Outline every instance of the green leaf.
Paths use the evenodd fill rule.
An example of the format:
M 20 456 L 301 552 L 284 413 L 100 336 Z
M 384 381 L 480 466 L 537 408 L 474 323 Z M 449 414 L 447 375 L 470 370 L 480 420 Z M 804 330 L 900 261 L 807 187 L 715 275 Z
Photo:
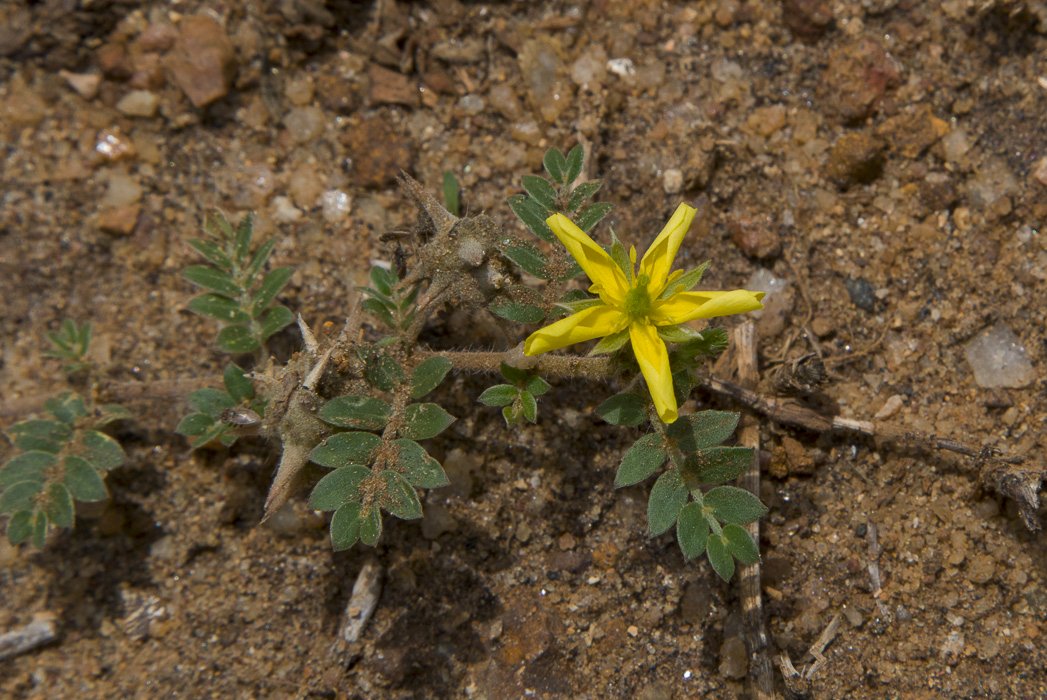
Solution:
M 567 205 L 567 212 L 573 212 L 576 210 L 589 199 L 593 197 L 602 187 L 602 181 L 596 180 L 592 180 L 581 184 L 573 189 L 569 197 Z
M 586 232 L 590 231 L 604 218 L 608 215 L 613 208 L 610 203 L 597 202 L 588 206 L 579 213 L 575 222 L 577 226 Z
M 723 537 L 726 541 L 728 551 L 735 558 L 743 564 L 750 565 L 754 564 L 760 560 L 759 549 L 748 532 L 738 524 L 728 524 L 723 527 Z
M 187 268 L 183 271 L 183 276 L 195 285 L 234 299 L 242 293 L 242 289 L 236 283 L 230 275 L 212 267 L 201 265 L 195 265 Z
M 617 471 L 614 484 L 616 488 L 620 488 L 638 483 L 647 479 L 659 469 L 665 461 L 667 456 L 661 435 L 654 432 L 643 436 L 634 443 L 625 454 Z
M 689 475 L 693 475 L 695 481 L 699 483 L 710 483 L 719 484 L 732 481 L 747 470 L 751 464 L 755 453 L 751 448 L 741 447 L 713 447 L 696 451 L 686 456 L 686 468 Z
M 405 411 L 404 424 L 400 431 L 402 437 L 415 440 L 420 440 L 434 437 L 442 432 L 457 419 L 437 404 L 433 403 L 408 404 Z
M 232 270 L 232 261 L 221 248 L 215 242 L 202 239 L 191 239 L 188 244 L 202 256 L 222 270 L 227 271 Z
M 228 393 L 214 388 L 204 388 L 191 393 L 188 399 L 189 404 L 196 412 L 205 414 L 217 421 L 225 410 L 235 407 L 236 403 Z
M 72 452 L 83 459 L 100 472 L 105 472 L 120 466 L 124 463 L 126 456 L 121 446 L 115 439 L 101 432 L 92 430 L 77 431 L 76 440 Z
M 57 457 L 53 453 L 41 451 L 29 451 L 17 455 L 7 462 L 0 470 L 0 488 L 5 488 L 22 481 L 33 481 L 43 483 L 46 479 L 46 471 L 57 463 Z
M 333 551 L 343 551 L 349 549 L 360 539 L 361 521 L 360 517 L 361 505 L 357 503 L 348 503 L 341 506 L 335 511 L 330 523 L 330 537 Z
M 71 425 L 79 419 L 88 416 L 88 411 L 83 398 L 74 392 L 67 392 L 47 399 L 44 404 L 45 409 L 62 422 Z
M 328 401 L 319 411 L 319 417 L 326 422 L 336 426 L 366 430 L 379 430 L 384 428 L 389 419 L 391 408 L 387 403 L 379 399 L 360 395 L 346 395 Z
M 45 511 L 50 520 L 60 527 L 71 527 L 74 520 L 74 505 L 72 496 L 66 487 L 59 483 L 53 483 L 48 487 Z
M 235 234 L 230 223 L 221 211 L 217 210 L 213 210 L 206 213 L 203 225 L 205 232 L 215 238 L 225 241 L 234 242 Z
M 671 361 L 673 366 L 688 366 L 693 364 L 698 357 L 709 358 L 715 357 L 724 351 L 728 345 L 728 338 L 725 330 L 718 327 L 703 329 L 700 338 L 689 341 L 675 349 L 671 354 Z
M 74 455 L 69 455 L 64 459 L 65 475 L 63 483 L 76 500 L 88 502 L 104 500 L 109 496 L 103 480 L 97 471 L 85 460 Z
M 628 328 L 601 338 L 588 354 L 594 356 L 613 353 L 618 351 L 630 341 L 630 333 Z
M 96 405 L 96 408 L 92 423 L 93 427 L 100 428 L 114 422 L 131 418 L 131 412 L 123 406 L 116 404 L 103 404 L 101 405 Z
M 537 401 L 531 393 L 526 391 L 521 391 L 519 395 L 521 410 L 521 414 L 528 422 L 535 423 L 537 418 Z
M 175 433 L 188 437 L 195 437 L 200 435 L 216 424 L 215 420 L 209 415 L 202 413 L 192 413 L 182 418 L 175 429 Z
M 8 522 L 6 531 L 8 540 L 11 545 L 17 545 L 27 540 L 31 537 L 33 529 L 33 521 L 32 512 L 28 510 L 23 510 L 13 514 Z
M 398 439 L 393 442 L 398 448 L 397 464 L 403 471 L 405 477 L 411 485 L 422 488 L 437 488 L 445 486 L 450 483 L 447 476 L 439 462 L 425 451 L 418 443 L 408 439 Z
M 294 315 L 291 310 L 284 306 L 276 306 L 266 310 L 259 320 L 261 328 L 261 338 L 265 340 L 294 322 Z
M 563 153 L 558 149 L 554 147 L 547 150 L 543 158 L 543 165 L 546 171 L 554 181 L 561 184 L 566 181 L 565 176 L 568 168 L 566 160 Z
M 612 228 L 611 235 L 612 241 L 608 253 L 627 279 L 631 279 L 634 273 L 634 266 L 628 252 Z
M 8 434 L 17 449 L 25 451 L 31 451 L 38 450 L 48 452 L 58 452 L 71 436 L 71 431 L 68 425 L 58 421 L 39 419 L 32 419 L 17 423 L 9 429 Z
M 273 269 L 265 275 L 251 302 L 252 315 L 256 317 L 260 315 L 289 281 L 294 271 L 292 267 L 282 267 Z
M 684 416 L 668 427 L 668 436 L 673 440 L 684 454 L 690 454 L 698 450 L 718 445 L 730 437 L 734 432 L 740 417 L 739 413 L 719 411 L 704 411 Z
M 380 539 L 382 532 L 382 518 L 380 510 L 377 505 L 373 505 L 367 515 L 361 515 L 360 520 L 360 540 L 363 544 L 374 547 Z
M 449 171 L 444 171 L 442 179 L 442 190 L 445 209 L 456 217 L 460 215 L 460 186 L 453 172 Z
M 714 535 L 707 540 L 707 555 L 710 563 L 717 574 L 725 581 L 729 581 L 735 572 L 735 566 L 734 559 L 722 537 L 718 535 Z
M 234 324 L 222 328 L 217 335 L 216 343 L 221 351 L 233 354 L 240 354 L 253 352 L 261 346 L 249 326 L 242 324 Z
M 551 387 L 550 384 L 541 377 L 537 375 L 533 375 L 528 378 L 525 383 L 524 389 L 535 397 L 543 395 L 548 392 Z
M 656 481 L 651 491 L 648 502 L 648 530 L 650 535 L 656 536 L 665 532 L 675 524 L 681 510 L 686 503 L 688 492 L 678 469 L 672 468 L 663 473 Z
M 556 191 L 553 187 L 546 179 L 539 176 L 529 175 L 522 176 L 522 185 L 525 190 L 531 197 L 535 201 L 550 214 L 556 211 L 557 207 L 557 195 Z
M 690 290 L 700 282 L 705 272 L 710 265 L 710 261 L 705 261 L 701 265 L 686 272 L 676 279 L 670 282 L 659 296 L 659 299 L 666 299 L 678 293 Z
M 511 321 L 526 324 L 533 324 L 540 323 L 545 317 L 545 313 L 541 308 L 528 304 L 510 301 L 504 301 L 491 304 L 489 308 L 496 315 Z
M 244 278 L 247 284 L 250 284 L 261 270 L 275 248 L 276 243 L 276 239 L 270 239 L 261 244 L 252 257 L 251 261 L 246 268 L 244 272 Z
M 432 356 L 418 364 L 412 372 L 410 398 L 415 399 L 421 398 L 437 388 L 444 380 L 453 365 L 448 358 L 437 356 Z
M 551 279 L 547 269 L 547 261 L 544 255 L 534 247 L 523 243 L 517 243 L 513 245 L 507 245 L 501 248 L 502 252 L 517 265 L 526 272 L 541 279 Z
M 329 473 L 319 480 L 311 493 L 309 501 L 310 507 L 316 510 L 327 511 L 335 510 L 347 503 L 361 501 L 360 484 L 371 475 L 371 470 L 363 466 L 352 464 L 345 467 L 339 468 Z
M 396 327 L 396 322 L 393 316 L 393 312 L 385 303 L 378 299 L 374 298 L 370 298 L 363 301 L 361 305 L 364 309 L 368 311 L 374 315 L 388 326 L 394 328 Z
M 250 318 L 240 307 L 238 302 L 218 294 L 208 293 L 192 298 L 188 304 L 188 309 L 200 315 L 216 319 L 224 323 L 234 323 L 245 324 L 249 322 Z
M 639 426 L 646 418 L 646 401 L 637 394 L 629 393 L 619 393 L 609 398 L 597 407 L 596 412 L 603 420 L 614 425 Z
M 659 336 L 663 341 L 673 343 L 684 343 L 702 339 L 702 334 L 686 326 L 677 325 L 675 326 L 665 326 L 657 327 L 657 331 Z
M 253 235 L 253 217 L 251 213 L 247 213 L 241 219 L 237 227 L 235 235 L 235 254 L 239 260 L 245 259 L 250 249 L 250 245 Z
M 563 301 L 557 302 L 556 306 L 565 310 L 573 314 L 592 307 L 604 305 L 602 299 L 586 297 L 586 298 L 567 301 Z
M 214 421 L 205 430 L 190 440 L 190 447 L 194 450 L 205 446 L 214 441 L 220 442 L 223 446 L 228 447 L 235 443 L 237 438 L 224 423 Z
M 505 384 L 500 384 L 488 388 L 481 394 L 477 401 L 488 406 L 507 406 L 513 403 L 520 391 L 517 387 Z
M 382 443 L 381 437 L 372 433 L 362 432 L 344 432 L 330 436 L 314 448 L 309 455 L 309 459 L 318 465 L 330 468 L 341 468 L 356 464 L 371 464 L 375 452 Z
M 223 382 L 229 397 L 237 404 L 253 399 L 255 395 L 254 387 L 252 382 L 247 376 L 243 369 L 234 363 L 229 363 L 225 368 L 223 374 Z
M 0 514 L 7 514 L 22 510 L 33 510 L 35 499 L 43 489 L 44 482 L 36 480 L 19 481 L 7 487 L 0 496 Z
M 584 149 L 580 144 L 573 147 L 566 156 L 564 171 L 564 184 L 572 183 L 581 173 L 584 160 Z
M 538 203 L 524 195 L 513 195 L 506 200 L 510 208 L 523 223 L 538 237 L 546 241 L 551 242 L 555 240 L 555 236 L 545 222 L 547 215 Z
M 719 486 L 706 493 L 704 497 L 705 506 L 711 508 L 715 517 L 722 522 L 743 525 L 753 522 L 764 516 L 768 510 L 755 495 L 746 490 L 732 486 Z
M 682 552 L 686 560 L 690 561 L 700 556 L 705 552 L 710 530 L 708 523 L 703 515 L 701 506 L 697 503 L 693 502 L 686 504 L 680 511 L 677 523 L 677 539 Z
M 41 510 L 36 510 L 33 515 L 33 520 L 32 543 L 37 549 L 41 549 L 45 546 L 48 527 L 48 519 L 46 514 Z
M 397 517 L 408 520 L 422 517 L 422 508 L 416 491 L 403 476 L 391 470 L 383 470 L 381 475 L 386 487 L 382 501 L 382 505 L 388 512 Z
M 364 378 L 371 385 L 383 391 L 390 391 L 404 381 L 404 373 L 398 362 L 391 357 L 381 352 L 372 350 L 360 353 L 365 362 L 364 371 Z
M 392 297 L 395 286 L 400 282 L 398 277 L 392 270 L 376 265 L 371 267 L 369 274 L 370 278 L 375 290 L 387 297 Z

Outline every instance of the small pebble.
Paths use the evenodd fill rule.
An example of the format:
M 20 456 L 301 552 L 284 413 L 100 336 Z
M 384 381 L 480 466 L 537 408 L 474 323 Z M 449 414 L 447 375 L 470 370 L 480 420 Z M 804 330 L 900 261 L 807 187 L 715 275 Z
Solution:
M 966 345 L 965 356 L 974 373 L 976 383 L 983 388 L 1022 388 L 1032 383 L 1036 377 L 1036 372 L 1021 341 L 1006 324 L 998 323 L 980 334 Z
M 302 216 L 302 212 L 296 208 L 290 198 L 283 196 L 278 196 L 273 199 L 272 205 L 273 207 L 273 215 L 275 220 L 280 223 L 292 223 L 300 220 Z
M 636 68 L 634 62 L 628 58 L 614 58 L 607 61 L 607 70 L 616 75 L 623 77 L 632 77 L 636 72 Z
M 861 310 L 871 313 L 875 311 L 876 305 L 876 301 L 875 290 L 872 284 L 863 278 L 846 278 L 844 283 L 853 304 Z
M 683 186 L 683 173 L 678 169 L 672 168 L 664 171 L 663 176 L 663 188 L 666 194 L 676 194 L 680 192 Z
M 208 15 L 201 14 L 183 17 L 179 25 L 178 37 L 172 51 L 165 57 L 165 64 L 174 82 L 186 95 L 195 107 L 201 108 L 224 97 L 231 89 L 237 66 L 235 49 L 224 29 L 217 21 Z
M 778 230 L 770 216 L 763 214 L 741 214 L 732 217 L 728 223 L 728 228 L 731 234 L 731 240 L 746 256 L 757 258 L 770 258 L 778 255 L 781 251 L 781 240 Z
M 102 76 L 98 74 L 88 74 L 72 73 L 63 69 L 59 74 L 80 96 L 87 100 L 91 100 L 97 95 Z
M 345 220 L 351 211 L 352 205 L 352 199 L 347 193 L 340 190 L 328 190 L 322 194 L 321 199 L 322 214 L 325 221 L 330 224 L 338 223 Z
M 884 404 L 873 418 L 878 421 L 888 419 L 894 416 L 901 408 L 904 404 L 904 397 L 898 393 L 888 398 Z
M 720 663 L 719 668 L 720 674 L 732 679 L 739 680 L 745 677 L 748 671 L 748 660 L 744 642 L 741 637 L 733 636 L 725 639 L 720 648 Z
M 154 93 L 147 90 L 134 90 L 127 94 L 117 102 L 116 109 L 122 113 L 129 116 L 149 118 L 155 116 L 159 105 L 159 97 Z
M 317 107 L 308 106 L 294 108 L 285 116 L 283 122 L 293 140 L 297 143 L 305 143 L 316 139 L 323 131 L 325 120 L 325 116 L 322 110 Z
M 307 75 L 298 74 L 287 82 L 284 89 L 284 93 L 290 103 L 296 106 L 301 107 L 308 105 L 313 100 L 314 90 L 314 84 L 312 78 Z

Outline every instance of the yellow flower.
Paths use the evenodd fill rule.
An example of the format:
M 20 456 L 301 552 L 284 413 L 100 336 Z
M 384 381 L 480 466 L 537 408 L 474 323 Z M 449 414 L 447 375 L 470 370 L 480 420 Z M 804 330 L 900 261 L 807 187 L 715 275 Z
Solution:
M 589 290 L 599 296 L 591 305 L 530 335 L 525 342 L 524 353 L 532 356 L 589 340 L 626 333 L 661 420 L 666 423 L 674 422 L 678 415 L 667 348 L 658 330 L 696 319 L 738 314 L 762 308 L 763 293 L 744 290 L 724 291 L 687 291 L 687 284 L 673 284 L 683 276 L 682 270 L 670 272 L 676 254 L 695 214 L 695 208 L 681 204 L 643 256 L 636 271 L 636 249 L 631 248 L 627 262 L 621 252 L 617 261 L 565 216 L 559 213 L 547 218 L 546 223 L 593 283 Z

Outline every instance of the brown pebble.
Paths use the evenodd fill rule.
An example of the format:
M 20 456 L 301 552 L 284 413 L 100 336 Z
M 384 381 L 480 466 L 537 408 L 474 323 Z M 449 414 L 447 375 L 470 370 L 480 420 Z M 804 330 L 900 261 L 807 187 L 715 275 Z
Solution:
M 901 76 L 899 66 L 876 39 L 867 38 L 856 42 L 849 40 L 831 52 L 822 82 L 821 97 L 827 109 L 835 112 L 846 122 L 859 121 L 871 115 L 889 87 L 898 85 Z
M 369 99 L 372 104 L 398 104 L 411 107 L 419 106 L 420 96 L 418 88 L 413 80 L 402 74 L 383 67 L 373 63 L 368 69 L 368 77 L 370 82 Z
M 98 225 L 100 229 L 106 232 L 124 236 L 129 235 L 134 231 L 141 209 L 141 204 L 132 204 L 123 206 L 115 207 L 101 211 L 98 220 Z
M 124 80 L 131 76 L 133 69 L 125 45 L 116 43 L 106 43 L 99 47 L 94 55 L 99 68 L 106 77 L 119 80 Z
M 219 100 L 229 92 L 236 72 L 235 50 L 223 27 L 207 15 L 193 15 L 184 18 L 180 23 L 178 37 L 173 50 L 166 58 L 164 62 L 174 82 L 186 95 L 195 107 L 200 108 Z
M 884 145 L 882 141 L 870 132 L 864 130 L 856 132 L 848 132 L 841 136 L 831 148 L 827 165 L 828 176 L 840 185 L 845 187 L 856 184 L 866 184 L 875 180 L 882 172 L 884 161 L 883 155 Z
M 758 214 L 752 215 L 742 214 L 733 217 L 728 224 L 732 241 L 745 255 L 756 258 L 767 258 L 777 256 L 781 251 L 781 241 L 777 228 L 768 214 Z
M 884 138 L 892 152 L 899 153 L 908 159 L 914 159 L 948 133 L 949 128 L 947 123 L 933 114 L 930 105 L 923 104 L 908 112 L 894 116 L 884 122 L 877 130 L 878 135 Z
M 98 74 L 82 73 L 72 73 L 62 69 L 59 74 L 80 96 L 87 100 L 91 100 L 97 95 L 102 76 Z
M 314 93 L 321 106 L 328 111 L 346 115 L 356 109 L 359 105 L 358 95 L 359 91 L 355 85 L 341 76 L 333 73 L 321 73 L 314 78 L 315 88 Z
M 1035 180 L 1040 184 L 1047 187 L 1047 156 L 1039 159 L 1034 166 L 1032 173 Z
M 970 558 L 967 567 L 967 578 L 972 582 L 976 584 L 984 584 L 991 580 L 995 573 L 995 560 L 990 556 L 985 554 L 981 554 Z
M 831 321 L 823 317 L 816 317 L 811 322 L 811 331 L 819 338 L 825 338 L 833 334 L 835 330 Z
M 576 539 L 569 533 L 563 533 L 558 539 L 558 546 L 563 551 L 567 551 L 573 549 L 576 545 Z
M 807 40 L 812 40 L 822 36 L 832 24 L 833 20 L 832 4 L 828 0 L 782 0 L 782 17 L 785 24 L 797 37 Z

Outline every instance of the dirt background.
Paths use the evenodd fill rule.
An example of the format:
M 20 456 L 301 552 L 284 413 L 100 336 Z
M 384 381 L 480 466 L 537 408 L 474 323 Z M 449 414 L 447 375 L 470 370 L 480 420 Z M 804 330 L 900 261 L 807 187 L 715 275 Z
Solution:
M 211 350 L 212 324 L 186 311 L 192 290 L 178 272 L 195 258 L 187 245 L 209 207 L 257 212 L 260 233 L 280 235 L 274 262 L 298 268 L 283 300 L 317 327 L 339 321 L 370 260 L 385 256 L 377 237 L 414 219 L 392 180 L 401 167 L 435 190 L 445 169 L 459 175 L 468 212 L 484 212 L 523 235 L 504 203 L 524 174 L 537 172 L 546 146 L 586 145 L 588 177 L 603 177 L 616 231 L 642 248 L 681 199 L 708 204 L 680 256 L 685 266 L 712 258 L 709 288 L 743 287 L 757 271 L 788 283 L 760 324 L 763 366 L 810 351 L 822 352 L 831 371 L 823 392 L 844 416 L 867 419 L 877 413 L 922 430 L 1001 447 L 1043 465 L 1047 302 L 1047 9 L 1036 1 L 790 0 L 783 2 L 364 2 L 304 0 L 154 3 L 5 0 L 0 6 L 0 131 L 3 135 L 0 276 L 4 424 L 64 383 L 56 363 L 40 359 L 46 333 L 67 317 L 94 321 L 104 382 L 139 385 L 154 398 L 133 403 L 138 418 L 118 431 L 131 460 L 108 479 L 113 501 L 37 552 L 0 543 L 0 631 L 50 613 L 61 630 L 57 643 L 0 665 L 0 694 L 9 697 L 683 698 L 741 696 L 746 672 L 736 585 L 722 584 L 704 561 L 687 566 L 670 536 L 644 537 L 646 486 L 613 492 L 613 470 L 634 434 L 604 425 L 591 412 L 610 388 L 557 386 L 543 401 L 538 426 L 507 431 L 496 411 L 476 406 L 483 378 L 456 376 L 440 399 L 460 420 L 431 447 L 452 476 L 452 486 L 426 494 L 424 522 L 391 522 L 379 548 L 330 553 L 323 520 L 298 501 L 267 526 L 256 527 L 275 460 L 263 447 L 191 454 L 172 428 L 186 410 L 175 382 L 217 379 L 226 359 Z M 835 614 L 844 622 L 811 684 L 813 698 L 1033 698 L 1047 695 L 1043 538 L 1025 530 L 1012 505 L 982 488 L 973 465 L 785 430 L 765 422 L 764 588 L 768 630 L 797 664 Z M 970 340 L 999 323 L 1013 331 L 1032 365 L 1014 388 L 979 387 L 964 351 Z M 368 556 L 385 571 L 382 599 L 361 641 L 341 650 L 334 643 L 354 578 Z M 451 321 L 466 346 L 505 346 L 519 339 L 472 334 L 476 324 Z M 298 342 L 288 330 L 276 345 L 285 358 Z M 867 567 L 877 561 L 883 589 L 876 594 Z

